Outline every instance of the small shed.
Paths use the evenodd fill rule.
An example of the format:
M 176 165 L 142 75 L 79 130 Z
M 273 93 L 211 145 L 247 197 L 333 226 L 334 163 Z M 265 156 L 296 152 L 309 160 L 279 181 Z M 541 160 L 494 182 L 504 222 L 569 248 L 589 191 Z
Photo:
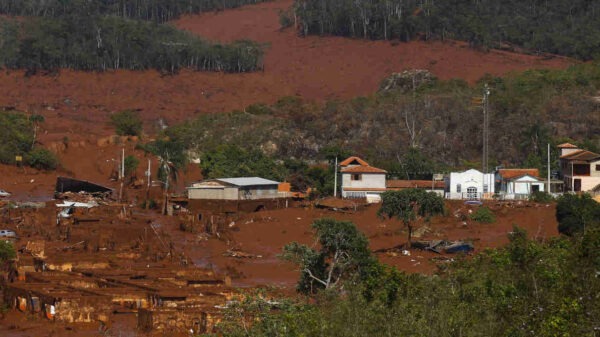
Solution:
M 247 200 L 266 199 L 279 198 L 281 194 L 279 191 L 279 182 L 274 181 L 258 177 L 243 177 L 239 178 L 223 178 L 206 180 L 194 183 L 187 188 L 188 196 L 189 199 L 235 200 Z

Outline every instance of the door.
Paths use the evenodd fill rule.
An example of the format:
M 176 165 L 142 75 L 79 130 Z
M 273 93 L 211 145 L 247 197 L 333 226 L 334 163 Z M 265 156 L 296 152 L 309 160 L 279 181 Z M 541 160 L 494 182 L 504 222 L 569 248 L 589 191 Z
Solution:
M 467 199 L 473 200 L 471 199 L 478 199 L 477 187 L 468 187 L 467 190 Z
M 581 179 L 575 179 L 574 182 L 574 191 L 577 192 L 581 191 Z

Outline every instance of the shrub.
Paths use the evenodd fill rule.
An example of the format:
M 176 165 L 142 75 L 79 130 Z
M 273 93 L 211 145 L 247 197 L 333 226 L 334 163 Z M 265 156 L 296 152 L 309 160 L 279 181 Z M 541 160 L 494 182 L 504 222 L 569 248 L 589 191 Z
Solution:
M 556 218 L 559 224 L 558 229 L 560 233 L 568 235 L 573 235 L 580 232 L 584 232 L 588 229 L 600 226 L 600 204 L 593 200 L 589 194 L 577 195 L 569 194 L 565 194 L 558 199 L 556 211 Z
M 14 248 L 12 244 L 8 242 L 0 240 L 0 263 L 3 263 L 16 257 L 16 253 Z
M 549 193 L 541 191 L 536 191 L 530 194 L 529 200 L 535 202 L 542 203 L 546 203 L 550 202 L 554 200 L 554 197 Z
M 135 175 L 135 173 L 137 169 L 139 164 L 139 160 L 134 156 L 130 155 L 126 157 L 125 158 L 124 162 L 125 176 L 129 177 Z
M 281 28 L 282 29 L 290 27 L 295 24 L 294 23 L 294 18 L 291 9 L 286 9 L 288 10 L 280 10 L 279 13 L 279 21 Z
M 474 212 L 470 215 L 470 219 L 476 221 L 480 223 L 494 223 L 496 220 L 494 213 L 488 208 L 486 207 L 480 207 Z
M 142 121 L 138 113 L 134 111 L 129 110 L 125 110 L 114 114 L 111 117 L 111 122 L 114 127 L 117 134 L 123 136 L 140 136 L 142 132 Z
M 42 170 L 54 170 L 59 166 L 59 161 L 55 154 L 48 150 L 44 148 L 36 148 L 28 153 L 27 157 L 26 157 L 28 165 L 34 168 Z

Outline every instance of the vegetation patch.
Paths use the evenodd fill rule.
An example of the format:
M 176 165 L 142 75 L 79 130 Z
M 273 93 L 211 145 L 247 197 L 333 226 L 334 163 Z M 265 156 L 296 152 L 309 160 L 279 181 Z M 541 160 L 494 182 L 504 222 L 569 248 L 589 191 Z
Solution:
M 324 34 L 376 39 L 411 41 L 416 38 L 429 39 L 455 39 L 467 41 L 470 46 L 482 48 L 501 48 L 521 51 L 525 49 L 533 53 L 545 52 L 570 56 L 586 60 L 596 57 L 600 51 L 600 4 L 594 1 L 578 0 L 567 3 L 562 0 L 549 0 L 541 2 L 484 0 L 480 1 L 459 0 L 455 1 L 399 0 L 329 0 L 315 1 L 295 0 L 294 14 L 297 19 L 301 35 Z M 282 24 L 289 25 L 289 16 L 283 16 Z
M 265 301 L 264 296 L 248 295 L 241 303 L 234 303 L 225 312 L 225 316 L 219 325 L 219 336 L 336 336 L 430 336 L 439 337 L 462 336 L 466 337 L 489 336 L 595 336 L 600 308 L 597 304 L 600 287 L 600 279 L 594 275 L 600 266 L 598 250 L 600 239 L 600 231 L 590 230 L 582 237 L 563 237 L 544 242 L 528 239 L 525 231 L 515 226 L 509 237 L 510 243 L 504 248 L 486 250 L 470 258 L 460 258 L 455 262 L 447 264 L 434 276 L 404 273 L 380 264 L 366 247 L 366 239 L 352 224 L 341 221 L 322 219 L 313 223 L 319 250 L 294 243 L 284 248 L 284 256 L 292 259 L 302 271 L 298 285 L 299 292 L 309 295 L 298 298 Z
M 317 166 L 311 179 L 325 182 L 320 187 L 332 192 L 334 185 L 325 186 L 329 169 L 333 172 L 334 157 L 329 150 L 334 148 L 339 160 L 350 154 L 360 156 L 374 166 L 387 170 L 389 179 L 431 179 L 433 173 L 447 172 L 452 168 L 480 168 L 482 107 L 473 103 L 473 97 L 481 97 L 484 81 L 491 87 L 490 103 L 491 121 L 489 148 L 491 166 L 499 164 L 501 160 L 511 166 L 518 167 L 538 168 L 542 176 L 546 175 L 547 143 L 551 144 L 551 170 L 558 170 L 558 152 L 556 145 L 568 141 L 591 151 L 600 152 L 600 124 L 597 120 L 597 104 L 594 99 L 600 86 L 600 66 L 595 62 L 560 70 L 531 70 L 502 77 L 487 77 L 473 87 L 460 80 L 443 81 L 428 77 L 414 86 L 398 81 L 388 89 L 371 96 L 342 101 L 335 100 L 320 104 L 304 101 L 297 97 L 284 97 L 271 106 L 256 104 L 248 107 L 243 111 L 204 115 L 164 130 L 165 136 L 197 154 L 211 153 L 224 144 L 237 146 L 248 153 L 258 149 L 276 162 L 287 167 L 287 177 L 301 185 L 302 177 L 294 173 L 302 172 L 305 177 L 309 168 Z M 406 76 L 423 75 L 413 71 Z M 571 133 L 574 124 L 580 132 Z M 575 134 L 576 139 L 568 139 Z
M 0 19 L 0 62 L 4 67 L 14 69 L 26 69 L 33 73 L 39 69 L 50 70 L 65 68 L 80 70 L 92 70 L 121 69 L 138 70 L 155 69 L 173 74 L 184 67 L 200 71 L 247 72 L 262 69 L 263 48 L 256 43 L 249 41 L 238 41 L 226 45 L 209 43 L 197 37 L 168 25 L 132 20 L 111 16 L 67 16 L 57 18 L 32 18 L 20 21 L 7 19 Z
M 558 199 L 556 211 L 556 217 L 559 223 L 558 229 L 560 233 L 568 235 L 576 235 L 600 226 L 600 204 L 591 198 L 589 194 L 578 195 L 570 194 L 565 194 Z
M 496 217 L 494 213 L 487 207 L 478 207 L 473 213 L 469 215 L 469 218 L 474 221 L 481 223 L 487 223 L 485 224 L 493 223 L 496 221 Z
M 110 116 L 111 122 L 114 127 L 117 134 L 123 136 L 141 136 L 143 128 L 143 123 L 141 118 L 138 112 L 133 111 L 129 110 L 125 110 L 114 114 Z
M 38 169 L 49 170 L 53 170 L 58 167 L 59 161 L 55 154 L 48 150 L 35 146 L 37 132 L 40 124 L 44 120 L 38 115 L 34 115 L 28 116 L 19 112 L 4 112 L 0 111 L 0 149 L 0 163 L 13 165 L 18 164 L 17 159 L 18 156 L 22 160 L 19 164 L 26 164 Z

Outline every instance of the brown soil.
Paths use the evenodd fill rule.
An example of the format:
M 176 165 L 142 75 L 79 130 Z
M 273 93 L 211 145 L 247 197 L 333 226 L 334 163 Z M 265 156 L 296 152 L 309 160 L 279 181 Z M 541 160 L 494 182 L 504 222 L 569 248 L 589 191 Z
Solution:
M 266 211 L 244 215 L 232 225 L 229 233 L 220 239 L 213 239 L 199 243 L 186 252 L 197 264 L 204 265 L 209 264 L 218 271 L 235 274 L 234 283 L 239 286 L 271 285 L 292 288 L 297 280 L 299 273 L 296 267 L 279 259 L 277 255 L 281 253 L 283 246 L 295 241 L 315 247 L 315 237 L 310 225 L 315 219 L 326 217 L 353 221 L 367 237 L 373 251 L 387 250 L 407 242 L 407 234 L 401 223 L 396 220 L 381 220 L 376 214 L 379 205 L 371 205 L 357 211 L 336 211 L 313 208 L 294 208 Z M 502 246 L 508 242 L 508 234 L 516 224 L 526 229 L 531 237 L 543 240 L 558 235 L 554 204 L 515 203 L 489 204 L 498 218 L 494 224 L 481 224 L 468 220 L 464 221 L 462 215 L 469 215 L 469 209 L 475 209 L 458 202 L 447 202 L 448 216 L 434 218 L 430 224 L 418 223 L 414 240 L 440 239 L 451 240 L 467 240 L 474 243 L 475 253 L 485 248 Z M 411 256 L 404 256 L 398 252 L 380 252 L 376 253 L 381 261 L 407 272 L 434 273 L 438 268 L 434 258 L 451 259 L 457 255 L 439 255 L 435 253 L 410 249 Z M 252 258 L 239 258 L 224 256 L 230 248 L 238 250 L 256 257 Z

